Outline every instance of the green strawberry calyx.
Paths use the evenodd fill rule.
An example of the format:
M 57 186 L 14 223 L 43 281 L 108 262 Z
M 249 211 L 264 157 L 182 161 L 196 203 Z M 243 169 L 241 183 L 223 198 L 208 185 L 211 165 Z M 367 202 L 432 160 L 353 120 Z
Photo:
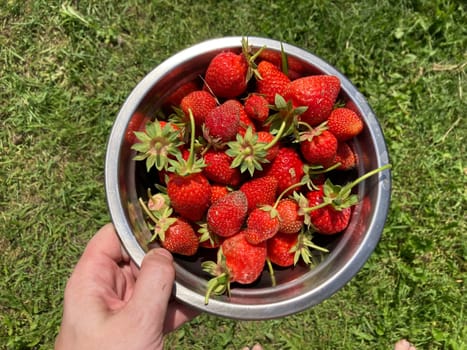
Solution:
M 309 108 L 305 106 L 294 107 L 292 101 L 287 101 L 279 94 L 275 95 L 274 105 L 270 105 L 270 109 L 276 112 L 269 116 L 265 123 L 266 125 L 270 125 L 271 133 L 274 134 L 278 134 L 282 138 L 290 135 L 294 135 L 295 139 L 299 137 L 298 133 L 299 121 L 298 117 L 306 111 Z
M 225 261 L 225 257 L 222 251 L 222 248 L 220 247 L 217 254 L 217 263 L 212 261 L 206 261 L 202 263 L 202 269 L 209 274 L 214 277 L 208 281 L 207 286 L 207 290 L 205 296 L 205 302 L 206 306 L 209 302 L 210 295 L 221 295 L 225 293 L 230 296 L 230 281 L 231 277 Z
M 387 164 L 365 174 L 353 181 L 343 186 L 332 184 L 329 178 L 325 182 L 323 186 L 323 202 L 315 206 L 303 209 L 306 213 L 328 206 L 331 206 L 334 210 L 341 211 L 354 205 L 358 203 L 358 196 L 351 193 L 352 189 L 357 185 L 368 178 L 380 172 L 391 168 L 391 164 Z
M 253 131 L 251 127 L 248 127 L 244 135 L 236 134 L 236 140 L 227 143 L 229 149 L 226 150 L 226 154 L 233 158 L 231 166 L 233 168 L 239 167 L 242 173 L 248 171 L 252 177 L 256 170 L 263 170 L 262 164 L 270 162 L 266 159 L 267 153 L 267 144 L 257 142 L 258 136 Z
M 247 82 L 254 76 L 258 79 L 262 79 L 261 75 L 257 69 L 256 59 L 262 52 L 266 47 L 265 45 L 258 50 L 253 54 L 251 52 L 251 48 L 248 42 L 248 38 L 242 38 L 242 53 L 246 60 L 248 64 L 248 66 L 246 78 L 246 82 Z
M 133 159 L 137 161 L 146 160 L 146 165 L 147 171 L 150 171 L 153 166 L 159 171 L 167 169 L 170 161 L 170 157 L 173 156 L 177 157 L 181 155 L 179 147 L 183 145 L 183 142 L 180 137 L 179 134 L 170 123 L 166 123 L 163 127 L 157 119 L 147 125 L 145 131 L 135 131 L 134 133 L 139 141 L 130 147 L 138 153 Z
M 329 250 L 316 244 L 312 242 L 312 237 L 308 237 L 303 231 L 298 235 L 297 244 L 291 248 L 290 252 L 294 254 L 294 265 L 296 265 L 301 258 L 306 265 L 312 265 L 312 259 L 311 261 L 312 255 L 310 249 L 314 249 L 320 251 L 324 253 L 329 253 Z
M 190 108 L 189 112 L 190 126 L 190 140 L 189 155 L 187 160 L 184 159 L 181 152 L 176 156 L 176 160 L 169 160 L 170 164 L 168 170 L 175 173 L 180 176 L 187 176 L 196 173 L 200 173 L 206 165 L 204 161 L 203 157 L 196 159 L 195 145 L 195 123 L 193 114 Z

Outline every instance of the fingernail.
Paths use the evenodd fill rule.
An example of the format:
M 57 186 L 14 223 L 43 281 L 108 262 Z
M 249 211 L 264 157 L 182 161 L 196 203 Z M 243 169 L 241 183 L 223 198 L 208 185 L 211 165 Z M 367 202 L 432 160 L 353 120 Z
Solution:
M 166 257 L 167 258 L 172 261 L 173 259 L 173 257 L 171 253 L 167 250 L 163 248 L 153 248 L 155 249 L 151 249 L 147 254 L 149 255 L 150 253 L 151 255 L 155 254 Z

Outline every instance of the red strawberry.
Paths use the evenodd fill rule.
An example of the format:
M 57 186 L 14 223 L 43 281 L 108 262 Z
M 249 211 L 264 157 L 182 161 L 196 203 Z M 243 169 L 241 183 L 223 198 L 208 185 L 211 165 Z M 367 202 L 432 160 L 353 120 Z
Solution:
M 170 174 L 167 186 L 167 193 L 171 201 L 174 211 L 183 217 L 192 221 L 196 221 L 201 220 L 209 206 L 211 198 L 211 190 L 210 185 L 205 176 L 200 173 L 195 173 L 183 176 L 176 174 Z
M 280 70 L 285 73 L 292 80 L 293 80 L 303 75 L 307 71 L 302 61 L 296 58 L 289 56 L 287 58 L 287 67 L 283 67 L 283 61 L 284 61 L 282 53 L 280 52 L 268 50 L 264 50 L 260 53 L 259 57 L 261 60 L 265 60 L 270 62 L 276 66 Z
M 250 94 L 246 99 L 244 105 L 245 111 L 250 118 L 259 122 L 264 123 L 269 115 L 269 104 L 267 100 L 264 96 L 257 94 Z
M 264 176 L 270 176 L 275 177 L 278 181 L 278 193 L 281 193 L 291 186 L 300 182 L 304 174 L 303 162 L 297 152 L 292 147 L 281 147 L 279 150 L 277 155 L 273 161 L 264 172 Z
M 253 244 L 258 244 L 267 240 L 275 235 L 279 231 L 280 223 L 279 217 L 278 213 L 276 209 L 270 206 L 263 206 L 254 209 L 249 215 L 247 219 L 247 229 L 246 237 L 247 241 Z
M 193 255 L 198 251 L 199 241 L 198 237 L 190 224 L 183 220 L 178 217 L 175 222 L 169 226 L 165 233 L 164 239 L 161 239 L 161 246 L 173 253 L 189 256 Z
M 138 141 L 138 140 L 134 133 L 136 131 L 143 131 L 147 123 L 150 122 L 150 118 L 148 117 L 144 114 L 140 112 L 135 112 L 131 118 L 128 124 L 127 129 L 125 136 L 125 141 L 130 145 L 132 145 Z
M 273 263 L 282 267 L 288 267 L 297 264 L 300 258 L 305 264 L 310 265 L 312 262 L 312 254 L 310 250 L 311 249 L 317 250 L 321 252 L 328 253 L 329 251 L 325 248 L 317 245 L 312 242 L 310 237 L 303 233 L 295 234 L 289 234 L 279 233 L 267 241 L 268 259 Z
M 283 95 L 286 89 L 290 82 L 290 79 L 279 69 L 273 64 L 267 61 L 262 61 L 257 65 L 257 70 L 261 77 L 256 80 L 256 92 L 264 96 L 269 104 L 274 104 L 276 94 Z
M 363 122 L 359 116 L 355 112 L 350 109 L 342 107 L 333 110 L 328 118 L 327 123 L 328 130 L 334 134 L 338 141 L 346 141 L 358 135 L 363 129 Z
M 211 183 L 211 203 L 213 203 L 215 202 L 226 195 L 230 192 L 227 186 L 218 184 Z
M 254 178 L 245 182 L 241 185 L 240 189 L 245 195 L 247 199 L 248 205 L 248 213 L 259 206 L 264 205 L 271 205 L 275 202 L 277 190 L 278 183 L 277 179 L 271 176 L 266 176 L 264 177 L 260 177 Z
M 246 239 L 246 233 L 243 231 L 238 234 L 226 240 L 222 243 L 222 252 L 225 257 L 225 263 L 228 268 L 231 282 L 237 282 L 243 284 L 248 284 L 254 282 L 260 275 L 264 267 L 266 256 L 266 243 L 254 245 L 250 244 Z
M 330 235 L 338 233 L 342 231 L 347 227 L 350 220 L 350 216 L 352 210 L 350 206 L 340 209 L 335 208 L 331 205 L 327 205 L 323 207 L 313 210 L 308 213 L 312 226 L 318 233 Z M 324 195 L 323 186 L 319 186 L 318 190 L 308 192 L 306 196 L 309 202 L 309 207 L 312 208 L 316 206 L 324 204 L 324 199 L 329 197 Z
M 390 168 L 391 164 L 386 164 L 363 175 L 351 182 L 343 186 L 335 185 L 328 179 L 322 186 L 318 186 L 317 190 L 306 193 L 309 207 L 301 209 L 308 215 L 305 219 L 308 223 L 308 220 L 317 232 L 323 234 L 334 234 L 343 231 L 347 226 L 350 220 L 352 208 L 358 201 L 358 196 L 351 193 L 352 188 L 368 178 L 379 172 Z
M 280 223 L 279 232 L 287 234 L 294 234 L 300 231 L 303 226 L 304 222 L 304 216 L 299 213 L 300 208 L 298 204 L 295 200 L 288 198 L 284 198 L 279 201 L 276 207 L 280 219 Z
M 279 232 L 267 241 L 267 257 L 272 263 L 281 267 L 288 267 L 294 265 L 295 259 L 295 253 L 293 250 L 298 242 L 298 234 L 286 234 Z
M 248 205 L 247 199 L 244 193 L 240 191 L 234 191 L 221 198 L 212 204 L 208 209 L 206 218 L 207 224 L 207 228 L 213 233 L 222 237 L 228 237 L 234 235 L 239 232 L 244 223 L 246 217 Z
M 245 110 L 243 105 L 238 101 L 237 100 L 238 103 L 240 119 L 239 127 L 237 133 L 241 135 L 245 135 L 247 128 L 251 128 L 254 133 L 256 130 L 256 126 L 253 121 L 247 114 Z
M 314 75 L 297 79 L 291 82 L 286 89 L 283 96 L 286 100 L 291 100 L 294 107 L 299 107 L 303 106 L 308 107 L 306 111 L 300 115 L 300 119 L 312 126 L 316 126 L 326 120 L 329 116 L 335 103 L 340 90 L 340 81 L 336 76 L 324 75 Z
M 196 159 L 194 147 L 195 142 L 195 125 L 194 118 L 191 112 L 189 114 L 191 127 L 190 142 L 190 146 L 188 158 L 184 159 L 181 155 L 178 155 L 177 160 L 171 162 L 171 167 L 168 168 L 169 173 L 167 184 L 167 193 L 174 211 L 186 219 L 193 221 L 201 220 L 210 204 L 211 198 L 211 189 L 209 181 L 201 172 L 205 164 L 203 159 Z
M 211 294 L 221 295 L 226 292 L 230 295 L 230 286 L 233 281 L 242 284 L 248 284 L 252 283 L 258 279 L 263 271 L 266 260 L 267 252 L 266 242 L 256 245 L 250 244 L 246 239 L 246 234 L 244 230 L 237 234 L 224 240 L 219 249 L 217 263 L 212 261 L 207 261 L 202 263 L 203 270 L 214 276 L 208 283 L 205 298 L 205 304 L 208 304 Z
M 209 92 L 201 90 L 197 90 L 190 93 L 183 98 L 180 103 L 180 107 L 188 119 L 189 114 L 189 110 L 191 110 L 195 119 L 195 123 L 200 129 L 205 120 L 206 115 L 213 109 L 217 106 L 216 100 Z
M 271 132 L 265 131 L 258 131 L 257 133 L 256 131 L 257 138 L 258 136 L 257 141 L 258 143 L 273 144 L 273 146 L 267 149 L 267 153 L 265 157 L 265 158 L 268 162 L 272 162 L 272 160 L 276 157 L 279 150 L 279 143 L 273 143 L 275 136 L 270 133 Z
M 216 150 L 211 148 L 206 152 L 204 156 L 204 160 L 206 165 L 203 169 L 203 173 L 210 181 L 225 185 L 233 186 L 237 186 L 240 182 L 241 178 L 241 174 L 239 168 L 232 168 L 231 165 L 233 159 L 226 154 L 225 152 Z
M 338 146 L 338 142 L 335 136 L 329 131 L 319 127 L 316 127 L 310 131 L 302 132 L 300 136 L 300 150 L 302 155 L 310 165 L 320 165 L 326 168 L 330 166 L 334 163 Z
M 169 113 L 172 112 L 172 107 L 177 107 L 180 105 L 182 98 L 191 92 L 199 89 L 199 88 L 198 84 L 194 81 L 190 81 L 185 83 L 184 83 L 173 92 L 165 99 L 163 104 L 163 108 L 169 112 Z
M 356 156 L 349 144 L 346 142 L 339 142 L 338 147 L 336 153 L 335 163 L 340 163 L 340 166 L 336 169 L 341 170 L 345 170 L 343 171 L 354 169 L 356 166 Z
M 358 115 L 360 115 L 360 112 L 354 101 L 350 100 L 349 100 L 345 103 L 344 107 L 350 109 L 356 113 Z
M 221 142 L 227 142 L 233 140 L 237 134 L 240 123 L 241 105 L 237 100 L 228 100 L 211 110 L 206 116 L 205 121 L 205 127 L 210 139 L 215 140 L 217 139 Z
M 205 81 L 207 88 L 211 90 L 214 95 L 221 98 L 230 99 L 234 98 L 242 94 L 246 91 L 247 83 L 248 63 L 243 53 L 238 54 L 228 51 L 217 54 L 210 62 L 205 73 Z

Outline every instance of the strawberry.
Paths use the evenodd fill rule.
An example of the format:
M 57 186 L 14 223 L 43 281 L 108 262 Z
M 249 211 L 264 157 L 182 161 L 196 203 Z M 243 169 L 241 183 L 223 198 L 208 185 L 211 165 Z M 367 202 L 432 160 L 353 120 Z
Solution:
M 302 155 L 310 165 L 320 165 L 326 168 L 330 166 L 334 163 L 338 146 L 338 142 L 335 136 L 323 127 L 319 126 L 314 128 L 310 127 L 307 131 L 300 133 L 300 150 Z
M 180 103 L 180 107 L 188 120 L 189 110 L 191 109 L 193 116 L 195 120 L 195 124 L 201 128 L 201 126 L 204 122 L 206 115 L 213 109 L 217 106 L 217 101 L 209 92 L 201 90 L 198 90 L 191 92 L 184 97 L 183 98 Z
M 290 80 L 294 80 L 302 76 L 306 72 L 306 68 L 302 62 L 298 59 L 294 57 L 287 56 L 284 52 L 280 52 L 268 50 L 263 50 L 259 55 L 259 59 L 268 61 L 276 66 L 280 70 L 288 76 Z
M 216 55 L 210 62 L 205 73 L 205 77 L 204 77 L 207 88 L 211 90 L 214 95 L 220 98 L 231 99 L 243 94 L 246 90 L 247 86 L 248 63 L 243 53 L 237 54 L 230 51 L 225 51 Z
M 250 128 L 255 132 L 256 130 L 256 126 L 253 121 L 247 114 L 245 110 L 243 105 L 238 101 L 237 100 L 238 104 L 240 118 L 239 127 L 237 133 L 241 135 L 245 135 L 247 129 Z
M 237 134 L 240 123 L 241 104 L 235 100 L 228 100 L 211 110 L 205 117 L 205 134 L 209 135 L 208 139 L 217 140 L 220 142 L 227 142 L 233 140 Z
M 211 196 L 211 189 L 210 184 L 206 177 L 202 174 L 202 168 L 206 166 L 203 159 L 195 159 L 195 152 L 194 148 L 195 140 L 195 123 L 191 110 L 189 114 L 191 127 L 190 144 L 188 159 L 184 159 L 180 154 L 177 158 L 177 161 L 173 161 L 171 166 L 167 170 L 171 172 L 167 184 L 167 194 L 169 197 L 174 211 L 183 217 L 192 221 L 196 221 L 201 220 L 210 204 Z
M 203 174 L 211 181 L 220 184 L 231 186 L 237 186 L 240 182 L 241 178 L 241 174 L 239 168 L 232 168 L 231 165 L 233 159 L 224 152 L 210 148 L 204 155 L 204 159 L 206 166 L 203 170 Z
M 154 232 L 148 243 L 151 243 L 158 239 L 160 245 L 173 253 L 189 256 L 192 256 L 197 252 L 199 245 L 198 237 L 193 228 L 190 224 L 181 218 L 173 215 L 173 210 L 170 206 L 170 200 L 165 194 L 160 193 L 153 195 L 150 194 L 147 204 L 140 200 L 145 213 L 148 215 L 148 219 L 152 221 L 151 228 Z
M 173 224 L 171 224 L 165 232 L 165 236 L 164 239 L 161 239 L 161 246 L 173 253 L 189 256 L 193 255 L 197 252 L 199 245 L 199 241 L 198 237 L 190 224 L 178 217 Z
M 335 234 L 343 231 L 349 224 L 352 208 L 358 201 L 357 195 L 351 193 L 351 189 L 358 184 L 369 177 L 383 170 L 392 167 L 388 164 L 371 171 L 367 173 L 355 180 L 343 186 L 333 184 L 329 179 L 315 190 L 308 192 L 306 195 L 309 207 L 302 209 L 307 215 L 312 227 L 319 233 L 329 235 Z
M 253 244 L 258 244 L 267 240 L 275 235 L 279 231 L 280 223 L 279 215 L 277 211 L 274 207 L 270 206 L 260 206 L 262 207 L 255 208 L 249 215 L 247 219 L 247 229 L 246 237 L 247 241 Z
M 284 146 L 279 149 L 278 153 L 273 161 L 263 174 L 265 176 L 271 176 L 276 178 L 278 182 L 278 192 L 281 193 L 291 186 L 295 185 L 300 182 L 304 174 L 303 163 L 298 153 L 293 148 Z
M 201 220 L 209 206 L 211 197 L 211 190 L 210 185 L 205 176 L 200 173 L 195 173 L 187 175 L 172 174 L 169 178 L 167 185 L 167 193 L 170 199 L 175 212 L 187 219 L 193 221 Z
M 211 203 L 213 203 L 215 202 L 226 195 L 230 192 L 228 187 L 224 185 L 219 184 L 211 183 Z
M 125 136 L 125 140 L 127 144 L 132 145 L 138 141 L 137 136 L 133 133 L 136 131 L 143 131 L 147 123 L 150 122 L 150 118 L 148 117 L 144 114 L 140 112 L 135 112 L 131 118 L 128 124 Z
M 177 107 L 180 105 L 182 98 L 191 92 L 199 89 L 198 85 L 194 80 L 184 83 L 169 95 L 164 101 L 163 106 L 164 110 L 168 111 L 169 113 L 171 112 L 173 107 Z
M 278 183 L 277 179 L 271 176 L 266 176 L 264 177 L 260 177 L 254 178 L 244 182 L 241 186 L 239 190 L 243 192 L 247 198 L 248 206 L 248 213 L 259 206 L 264 205 L 271 205 L 275 202 L 277 190 Z
M 256 80 L 256 92 L 264 96 L 269 104 L 274 104 L 276 94 L 283 95 L 283 94 L 290 82 L 290 79 L 279 69 L 273 64 L 267 61 L 262 60 L 258 65 L 257 68 L 260 78 Z
M 338 141 L 346 141 L 358 135 L 363 129 L 363 122 L 359 116 L 355 112 L 348 108 L 342 107 L 341 108 L 337 108 L 332 111 L 327 121 L 327 126 L 329 131 L 333 133 Z
M 287 234 L 294 234 L 300 231 L 304 223 L 304 219 L 303 215 L 299 212 L 300 208 L 297 202 L 290 198 L 284 198 L 279 201 L 276 207 L 280 220 L 279 232 Z
M 300 78 L 293 81 L 288 85 L 283 94 L 284 99 L 292 101 L 294 107 L 304 106 L 308 109 L 300 115 L 300 119 L 313 127 L 327 120 L 333 108 L 340 90 L 340 81 L 336 76 L 326 75 L 313 75 Z
M 246 233 L 244 231 L 235 236 L 225 240 L 222 244 L 222 253 L 224 254 L 226 264 L 229 270 L 230 278 L 231 282 L 237 282 L 243 284 L 253 283 L 259 276 L 263 270 L 266 257 L 266 244 L 251 245 L 246 239 Z
M 255 94 L 249 94 L 244 103 L 244 107 L 246 114 L 247 112 L 248 117 L 261 123 L 264 123 L 269 115 L 269 104 L 267 100 L 263 95 Z
M 248 206 L 247 198 L 243 192 L 239 191 L 234 191 L 222 197 L 213 203 L 212 203 L 207 212 L 206 220 L 207 222 L 207 228 L 213 233 L 222 237 L 228 237 L 234 235 L 239 232 L 244 223 L 246 217 Z
M 224 240 L 218 252 L 218 259 L 217 263 L 210 261 L 202 262 L 202 269 L 215 277 L 208 281 L 208 286 L 205 297 L 205 302 L 207 305 L 211 294 L 221 295 L 226 292 L 230 295 L 230 283 L 235 282 L 242 284 L 248 284 L 252 283 L 258 279 L 263 271 L 266 260 L 267 251 L 266 242 L 260 244 L 254 245 L 250 243 L 246 240 L 246 233 L 245 230 L 235 235 Z
M 295 234 L 289 234 L 279 233 L 267 241 L 268 258 L 273 264 L 283 267 L 288 267 L 297 264 L 300 259 L 306 264 L 308 265 L 312 264 L 312 254 L 310 248 L 322 252 L 326 253 L 330 252 L 326 248 L 319 246 L 312 242 L 311 237 L 302 232 Z
M 268 162 L 271 162 L 276 156 L 279 150 L 279 144 L 274 142 L 275 136 L 269 132 L 267 131 L 258 131 L 257 133 L 256 131 L 257 138 L 257 142 L 259 143 L 263 143 L 267 145 L 271 144 L 272 146 L 267 148 L 267 152 L 265 158 Z
M 313 227 L 318 233 L 330 235 L 338 233 L 342 231 L 347 227 L 350 220 L 351 211 L 352 211 L 351 207 L 354 203 L 343 208 L 335 208 L 329 204 L 323 207 L 314 209 L 309 212 L 310 220 Z M 329 199 L 329 195 L 323 191 L 326 183 L 316 190 L 308 192 L 306 196 L 309 202 L 309 208 L 317 207 L 322 204 L 326 204 L 325 199 Z
M 350 100 L 349 100 L 345 103 L 344 107 L 350 109 L 356 113 L 358 115 L 360 115 L 360 112 L 357 106 L 354 101 Z
M 344 170 L 343 171 L 354 169 L 356 166 L 356 156 L 349 144 L 346 142 L 339 142 L 338 144 L 338 148 L 337 148 L 335 161 L 336 163 L 340 163 L 340 166 L 336 169 L 340 170 Z
M 279 232 L 267 241 L 267 256 L 270 261 L 274 264 L 281 267 L 286 267 L 293 266 L 295 259 L 295 253 L 292 251 L 298 242 L 298 234 L 286 234 Z

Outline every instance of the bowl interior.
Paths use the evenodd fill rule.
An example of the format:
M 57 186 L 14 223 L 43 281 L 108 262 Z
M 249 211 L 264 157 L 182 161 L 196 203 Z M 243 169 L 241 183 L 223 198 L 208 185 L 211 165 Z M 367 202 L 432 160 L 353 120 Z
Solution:
M 360 199 L 353 212 L 349 227 L 340 235 L 314 238 L 314 242 L 329 249 L 331 253 L 323 257 L 317 253 L 314 257 L 316 264 L 315 268 L 299 265 L 293 268 L 275 270 L 277 285 L 273 287 L 267 270 L 256 283 L 248 286 L 232 285 L 231 296 L 212 296 L 208 305 L 203 304 L 206 284 L 210 277 L 201 270 L 201 262 L 208 257 L 205 250 L 193 257 L 176 256 L 176 279 L 174 294 L 180 300 L 192 306 L 217 315 L 241 319 L 263 319 L 280 317 L 301 311 L 326 299 L 338 290 L 357 273 L 373 251 L 381 235 L 388 209 L 390 193 L 390 173 L 386 170 L 360 184 L 356 190 Z M 241 37 L 230 37 L 206 41 L 184 50 L 165 61 L 148 74 L 137 86 L 130 95 L 120 111 L 114 125 L 109 139 L 106 162 L 106 192 L 110 213 L 122 243 L 132 258 L 139 266 L 148 248 L 147 242 L 151 234 L 145 226 L 143 214 L 138 202 L 139 197 L 146 198 L 148 187 L 155 193 L 153 178 L 158 178 L 156 173 L 147 174 L 144 162 L 135 162 L 133 158 L 135 154 L 125 140 L 128 125 L 135 112 L 141 112 L 154 118 L 163 105 L 165 98 L 185 82 L 198 79 L 204 72 L 210 60 L 218 53 L 224 50 L 241 51 Z M 388 163 L 388 157 L 383 135 L 376 117 L 364 98 L 347 78 L 323 60 L 308 52 L 294 46 L 269 39 L 249 37 L 249 44 L 257 49 L 265 45 L 272 54 L 280 55 L 282 46 L 290 59 L 300 62 L 305 74 L 331 74 L 340 77 L 342 88 L 338 100 L 342 102 L 352 101 L 359 112 L 365 124 L 364 130 L 352 143 L 359 164 L 356 170 L 336 180 L 343 181 L 360 176 L 373 169 Z

